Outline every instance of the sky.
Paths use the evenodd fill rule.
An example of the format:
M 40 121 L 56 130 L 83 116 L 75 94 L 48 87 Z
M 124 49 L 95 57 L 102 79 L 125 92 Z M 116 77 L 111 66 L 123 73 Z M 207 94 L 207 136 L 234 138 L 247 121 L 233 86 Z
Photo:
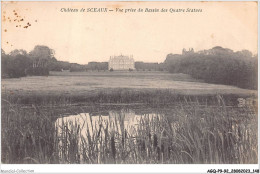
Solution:
M 135 61 L 154 62 L 163 62 L 169 53 L 178 54 L 184 49 L 194 48 L 195 52 L 205 49 L 209 49 L 215 46 L 221 46 L 225 48 L 229 48 L 235 51 L 246 49 L 256 54 L 257 52 L 257 2 L 158 2 L 15 2 L 11 2 L 2 2 L 2 20 L 1 25 L 2 33 L 2 47 L 6 53 L 16 49 L 23 49 L 29 52 L 37 45 L 46 45 L 55 51 L 55 57 L 59 60 L 83 64 L 93 61 L 103 62 L 108 61 L 110 56 L 122 54 L 125 55 L 133 55 Z M 123 9 L 143 9 L 147 8 L 152 9 L 156 8 L 160 10 L 163 9 L 201 9 L 203 12 L 131 12 L 127 13 L 123 12 L 116 12 L 116 8 Z M 62 8 L 80 9 L 83 8 L 107 8 L 114 11 L 104 12 L 61 12 Z

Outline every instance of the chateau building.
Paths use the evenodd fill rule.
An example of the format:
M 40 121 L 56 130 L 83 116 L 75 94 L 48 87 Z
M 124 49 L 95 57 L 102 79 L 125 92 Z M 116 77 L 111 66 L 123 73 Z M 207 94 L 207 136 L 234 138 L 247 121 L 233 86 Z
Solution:
M 131 70 L 129 69 L 133 70 L 135 69 L 133 56 L 127 56 L 122 55 L 118 56 L 110 56 L 109 62 L 108 65 L 108 69 L 111 70 L 111 69 L 116 70 Z

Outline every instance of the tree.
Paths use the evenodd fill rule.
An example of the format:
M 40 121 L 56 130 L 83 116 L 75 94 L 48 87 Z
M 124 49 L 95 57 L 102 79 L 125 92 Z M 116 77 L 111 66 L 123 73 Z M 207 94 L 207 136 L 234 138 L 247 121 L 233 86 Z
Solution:
M 49 60 L 50 61 L 54 56 L 54 50 L 53 50 L 46 46 L 38 45 L 36 46 L 35 46 L 33 50 L 29 53 L 29 55 L 32 59 L 33 61 L 33 65 L 34 69 L 36 67 L 46 67 Z
M 6 54 L 4 50 L 2 48 L 1 50 L 1 54 L 2 56 Z
M 9 55 L 14 57 L 18 55 L 21 55 L 26 56 L 27 54 L 26 50 L 20 49 L 16 49 L 12 51 L 11 51 Z
M 2 60 L 1 58 L 2 68 L 2 77 L 5 78 L 9 77 L 10 78 L 15 78 L 22 77 L 27 75 L 27 71 L 31 66 L 32 62 L 30 58 L 27 56 L 19 54 L 14 57 L 14 56 L 2 54 Z
M 196 53 L 186 54 L 180 55 L 168 54 L 165 61 L 167 68 L 170 73 L 183 73 L 188 74 L 195 78 L 199 79 L 203 79 L 205 82 L 230 85 L 234 85 L 242 88 L 257 89 L 257 71 L 258 67 L 257 60 L 257 56 L 253 57 L 251 52 L 247 50 L 237 51 L 239 52 L 234 52 L 230 49 L 224 48 L 218 46 L 208 50 L 204 50 Z
M 46 46 L 38 45 L 36 46 L 35 46 L 33 50 L 29 53 L 30 56 L 34 58 L 47 59 L 52 59 L 50 58 L 54 57 L 54 50 L 53 50 Z
M 27 56 L 18 54 L 15 58 L 13 62 L 13 66 L 14 70 L 13 72 L 14 77 L 22 77 L 27 75 L 27 71 L 30 67 L 31 65 L 31 61 Z
M 253 55 L 250 51 L 246 50 L 243 50 L 239 52 L 242 56 L 248 57 L 252 57 Z

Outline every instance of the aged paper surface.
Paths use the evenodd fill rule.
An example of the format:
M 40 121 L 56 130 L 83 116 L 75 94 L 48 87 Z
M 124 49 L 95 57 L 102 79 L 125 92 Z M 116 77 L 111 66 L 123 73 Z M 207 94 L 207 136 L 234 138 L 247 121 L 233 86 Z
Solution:
M 258 95 L 258 5 L 255 1 L 223 2 L 150 2 L 146 1 L 122 2 L 73 2 L 69 1 L 31 2 L 2 1 L 1 6 L 1 100 L 2 111 L 1 116 L 2 127 L 1 132 L 1 160 L 4 173 L 15 171 L 32 173 L 42 171 L 47 172 L 58 169 L 60 164 L 82 164 L 76 169 L 72 167 L 65 172 L 81 172 L 87 164 L 152 164 L 145 172 L 161 172 L 160 164 L 170 164 L 169 171 L 176 164 L 208 164 L 208 167 L 188 168 L 176 167 L 175 172 L 248 172 L 258 173 L 258 128 Z M 26 164 L 58 164 L 51 168 L 26 168 Z M 104 167 L 89 167 L 91 171 L 106 172 L 111 169 Z M 222 167 L 214 164 L 237 164 L 239 171 L 235 171 L 233 166 Z M 138 168 L 129 168 L 129 172 L 137 172 Z M 17 168 L 16 164 L 24 164 L 25 168 Z M 119 173 L 126 170 L 124 169 L 118 168 Z M 15 164 L 8 168 L 5 164 Z M 238 164 L 249 164 L 243 167 Z M 140 170 L 144 172 L 141 165 Z

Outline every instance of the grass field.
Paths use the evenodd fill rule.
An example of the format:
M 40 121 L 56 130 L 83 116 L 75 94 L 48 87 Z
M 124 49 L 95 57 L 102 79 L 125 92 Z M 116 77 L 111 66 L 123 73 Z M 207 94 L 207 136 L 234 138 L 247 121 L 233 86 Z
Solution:
M 168 89 L 177 94 L 195 95 L 216 94 L 256 94 L 256 91 L 243 89 L 237 87 L 204 83 L 184 74 L 172 74 L 164 72 L 77 72 L 73 73 L 67 72 L 52 72 L 49 77 L 38 76 L 34 76 L 15 79 L 2 79 L 2 91 L 4 92 L 20 94 L 25 94 L 64 95 L 85 95 L 102 90 L 107 91 L 118 88 L 123 89 L 139 90 L 162 89 Z
M 183 74 L 170 74 L 162 72 L 88 72 L 82 73 L 56 72 L 47 77 L 27 77 L 19 79 L 2 79 L 2 86 L 1 125 L 2 141 L 2 156 L 1 161 L 8 164 L 17 163 L 99 163 L 114 163 L 118 164 L 127 163 L 135 163 L 140 164 L 144 163 L 155 164 L 159 163 L 184 164 L 207 163 L 211 164 L 218 163 L 222 164 L 239 163 L 244 164 L 257 163 L 258 155 L 257 133 L 258 127 L 257 110 L 256 103 L 238 108 L 237 100 L 240 96 L 257 98 L 257 91 L 241 89 L 236 87 L 203 83 Z M 125 115 L 120 115 L 114 119 L 108 119 L 104 125 L 101 116 L 99 124 L 94 124 L 91 117 L 86 129 L 79 123 L 64 120 L 57 128 L 56 120 L 71 115 L 76 115 L 82 113 L 90 113 L 90 115 L 100 116 L 110 111 L 120 111 L 124 109 L 131 109 L 142 116 L 136 129 L 137 134 L 132 134 L 124 128 Z M 151 112 L 159 115 L 163 115 L 162 119 L 148 119 L 144 116 Z

